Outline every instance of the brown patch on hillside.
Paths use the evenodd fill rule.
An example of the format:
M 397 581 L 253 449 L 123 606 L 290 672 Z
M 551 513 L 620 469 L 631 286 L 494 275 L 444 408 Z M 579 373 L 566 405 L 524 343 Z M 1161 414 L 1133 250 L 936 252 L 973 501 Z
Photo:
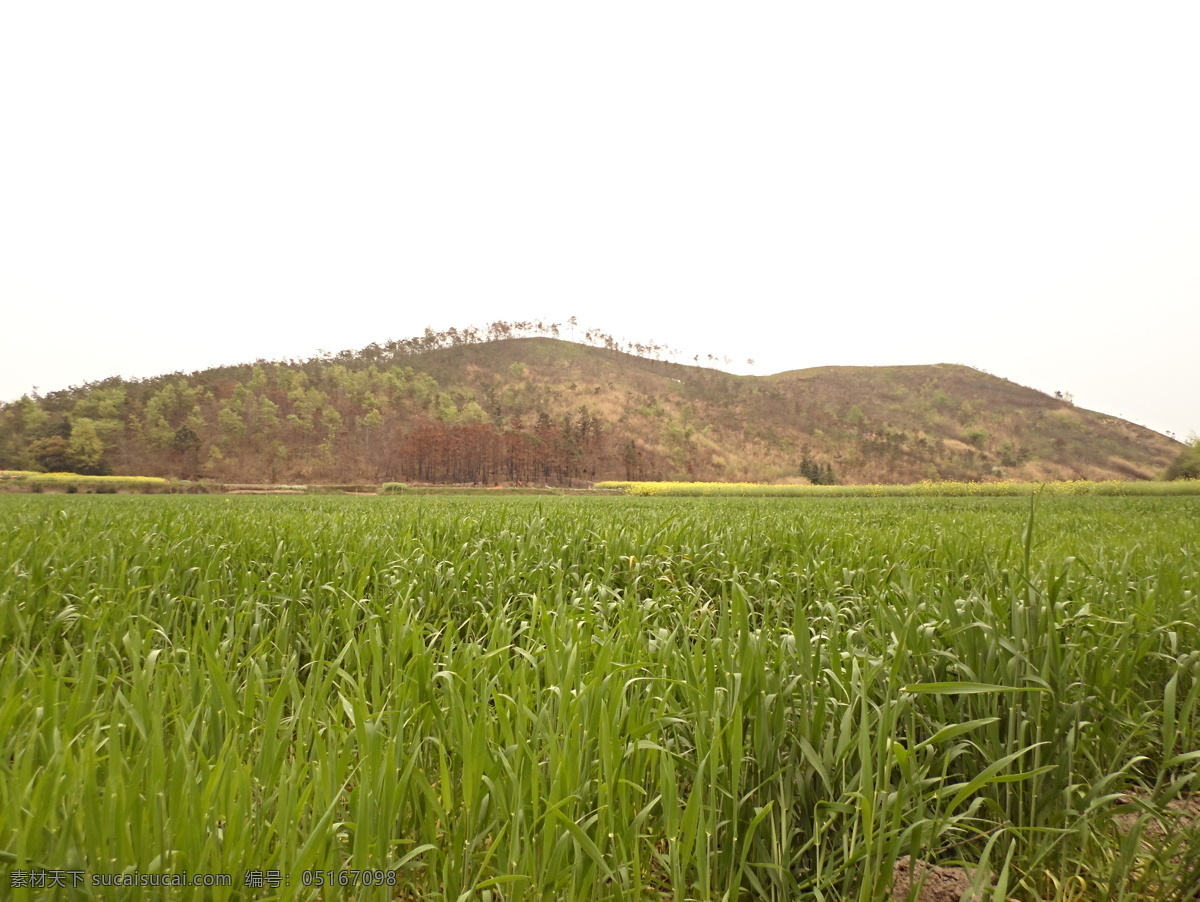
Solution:
M 1117 474 L 1116 478 L 1123 479 L 1148 480 L 1153 479 L 1156 474 L 1125 459 L 1114 457 L 1109 459 L 1109 466 L 1112 471 Z
M 1020 472 L 1020 477 L 1025 480 L 1032 481 L 1051 481 L 1066 480 L 1075 478 L 1070 469 L 1049 461 L 1035 461 L 1022 468 Z

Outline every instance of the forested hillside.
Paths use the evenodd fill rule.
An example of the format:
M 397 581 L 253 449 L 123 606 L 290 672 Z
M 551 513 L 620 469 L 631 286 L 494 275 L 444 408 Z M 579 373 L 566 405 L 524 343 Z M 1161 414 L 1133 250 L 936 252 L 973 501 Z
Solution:
M 1165 436 L 964 366 L 826 367 L 752 378 L 666 360 L 662 344 L 624 344 L 593 330 L 579 335 L 587 345 L 558 338 L 568 326 L 497 322 L 486 330 L 452 330 L 301 361 L 264 362 L 140 380 L 112 379 L 12 402 L 0 409 L 0 468 L 170 476 L 244 482 L 404 481 L 442 483 L 570 484 L 603 479 L 901 482 L 934 479 L 1152 478 L 1169 465 L 1183 447 Z

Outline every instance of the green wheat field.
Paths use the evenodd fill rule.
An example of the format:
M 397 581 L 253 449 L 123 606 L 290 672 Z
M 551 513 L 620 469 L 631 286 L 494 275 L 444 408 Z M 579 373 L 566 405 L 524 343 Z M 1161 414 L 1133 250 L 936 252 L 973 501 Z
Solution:
M 894 863 L 903 856 L 972 868 L 980 900 L 1190 900 L 1200 887 L 1200 842 L 1189 805 L 1200 790 L 1200 497 L 882 498 L 629 498 L 215 497 L 6 495 L 0 507 L 0 898 L 583 900 L 880 900 L 889 898 Z M 230 887 L 95 887 L 92 875 L 232 874 Z M 39 869 L 85 872 L 80 887 L 54 891 L 20 884 Z M 276 879 L 255 887 L 246 876 L 269 871 Z

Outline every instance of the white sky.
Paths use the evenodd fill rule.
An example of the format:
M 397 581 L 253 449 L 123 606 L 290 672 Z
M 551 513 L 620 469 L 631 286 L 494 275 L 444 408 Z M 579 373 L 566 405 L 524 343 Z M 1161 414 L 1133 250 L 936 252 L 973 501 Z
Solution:
M 1199 429 L 1200 297 L 1200 5 L 1064 3 L 705 3 L 701 2 L 272 4 L 7 3 L 0 7 L 0 401 L 114 375 L 137 376 L 349 348 L 438 328 L 531 318 L 580 321 L 632 340 L 663 340 L 684 353 L 757 360 L 758 374 L 822 364 L 965 363 L 1182 437 Z

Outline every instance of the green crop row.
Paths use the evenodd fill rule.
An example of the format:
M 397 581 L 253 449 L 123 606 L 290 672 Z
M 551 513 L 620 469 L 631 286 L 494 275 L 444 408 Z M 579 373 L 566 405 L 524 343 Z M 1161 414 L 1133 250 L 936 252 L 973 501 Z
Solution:
M 532 900 L 884 900 L 901 856 L 973 866 L 986 900 L 1190 899 L 1200 853 L 1195 830 L 1172 812 L 1196 790 L 1200 740 L 1200 501 L 1190 498 L 1044 498 L 965 498 L 848 498 L 836 505 L 767 499 L 397 497 L 382 505 L 322 496 L 6 496 L 0 507 L 0 882 L 36 867 L 103 873 L 232 873 L 233 887 L 158 889 L 152 898 Z M 396 886 L 316 889 L 313 873 L 393 871 Z M 278 870 L 289 882 L 277 889 L 245 889 L 244 872 Z M 81 898 L 150 898 L 143 890 L 83 889 Z

